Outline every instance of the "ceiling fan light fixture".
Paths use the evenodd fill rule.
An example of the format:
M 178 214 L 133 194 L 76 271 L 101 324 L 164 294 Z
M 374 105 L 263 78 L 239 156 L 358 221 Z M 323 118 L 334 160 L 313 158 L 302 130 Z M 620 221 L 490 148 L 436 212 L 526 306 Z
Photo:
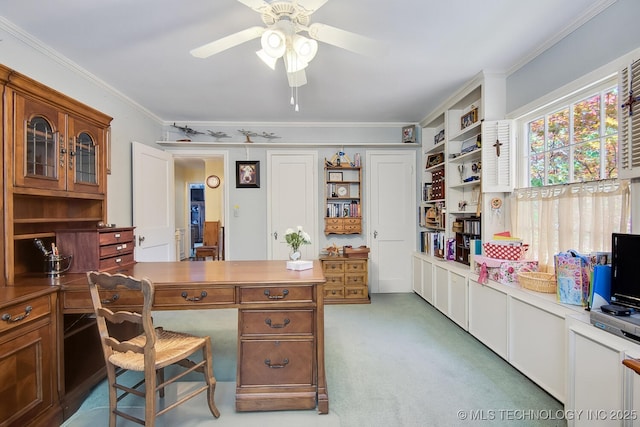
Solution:
M 269 29 L 262 34 L 261 39 L 261 45 L 265 53 L 273 58 L 279 58 L 283 56 L 286 50 L 286 37 L 284 33 L 279 30 Z
M 293 48 L 300 59 L 307 63 L 308 63 L 314 58 L 317 53 L 318 49 L 318 44 L 316 40 L 311 39 L 298 35 L 294 35 L 293 40 Z
M 256 51 L 257 56 L 269 67 L 273 70 L 275 70 L 276 65 L 278 58 L 275 58 L 267 54 L 264 50 L 265 49 L 260 49 L 262 50 Z

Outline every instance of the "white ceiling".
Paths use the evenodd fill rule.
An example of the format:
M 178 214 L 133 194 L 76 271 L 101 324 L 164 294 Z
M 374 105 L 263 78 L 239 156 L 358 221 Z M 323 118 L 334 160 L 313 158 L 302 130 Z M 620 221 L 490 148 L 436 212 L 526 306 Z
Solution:
M 191 49 L 252 26 L 263 25 L 259 14 L 236 0 L 115 0 L 105 1 L 69 0 L 0 0 L 0 15 L 41 42 L 78 65 L 167 122 L 374 122 L 411 123 L 420 121 L 454 91 L 480 71 L 512 72 L 569 33 L 608 4 L 612 0 L 396 0 L 392 1 L 330 0 L 311 16 L 311 22 L 319 22 L 377 39 L 386 46 L 386 52 L 373 60 L 321 42 L 318 53 L 307 69 L 308 84 L 298 89 L 300 112 L 294 112 L 289 103 L 291 94 L 281 62 L 275 72 L 265 66 L 255 54 L 261 43 L 258 38 L 203 60 L 189 55 Z

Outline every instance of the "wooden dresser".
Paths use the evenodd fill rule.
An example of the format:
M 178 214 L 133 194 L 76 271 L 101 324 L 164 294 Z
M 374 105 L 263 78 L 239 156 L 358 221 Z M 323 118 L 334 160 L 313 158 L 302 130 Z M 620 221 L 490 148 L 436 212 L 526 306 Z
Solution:
M 73 255 L 73 259 L 69 273 L 81 273 L 94 270 L 111 271 L 134 263 L 134 227 L 124 227 L 122 228 L 104 228 L 61 230 L 56 231 L 56 241 L 61 254 Z
M 326 304 L 349 303 L 370 303 L 368 284 L 368 258 L 351 258 L 340 256 L 327 257 L 320 257 L 326 280 L 324 291 L 324 300 Z

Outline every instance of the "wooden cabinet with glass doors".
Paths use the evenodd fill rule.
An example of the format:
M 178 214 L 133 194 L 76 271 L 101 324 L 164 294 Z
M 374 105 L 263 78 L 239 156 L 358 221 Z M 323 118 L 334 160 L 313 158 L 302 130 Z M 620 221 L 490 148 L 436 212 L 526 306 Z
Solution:
M 4 89 L 3 116 L 6 179 L 5 186 L 6 203 L 5 210 L 5 261 L 7 284 L 12 285 L 16 275 L 43 272 L 43 255 L 34 244 L 34 239 L 39 239 L 48 247 L 55 242 L 55 231 L 64 229 L 95 228 L 99 222 L 106 221 L 106 184 L 107 150 L 111 118 L 104 114 L 21 74 L 0 65 L 0 82 Z

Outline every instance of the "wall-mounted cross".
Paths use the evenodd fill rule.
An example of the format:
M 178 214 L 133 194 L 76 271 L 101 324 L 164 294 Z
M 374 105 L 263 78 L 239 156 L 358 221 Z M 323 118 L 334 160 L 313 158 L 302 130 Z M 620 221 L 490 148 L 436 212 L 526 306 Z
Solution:
M 496 139 L 496 141 L 494 145 L 493 145 L 496 149 L 496 153 L 497 157 L 500 157 L 500 146 L 503 145 L 499 140 L 500 139 Z
M 629 110 L 629 116 L 633 116 L 633 107 L 635 103 L 640 101 L 640 96 L 636 97 L 633 96 L 633 90 L 629 90 L 629 96 L 627 100 L 624 104 L 621 105 L 622 108 L 628 108 Z

